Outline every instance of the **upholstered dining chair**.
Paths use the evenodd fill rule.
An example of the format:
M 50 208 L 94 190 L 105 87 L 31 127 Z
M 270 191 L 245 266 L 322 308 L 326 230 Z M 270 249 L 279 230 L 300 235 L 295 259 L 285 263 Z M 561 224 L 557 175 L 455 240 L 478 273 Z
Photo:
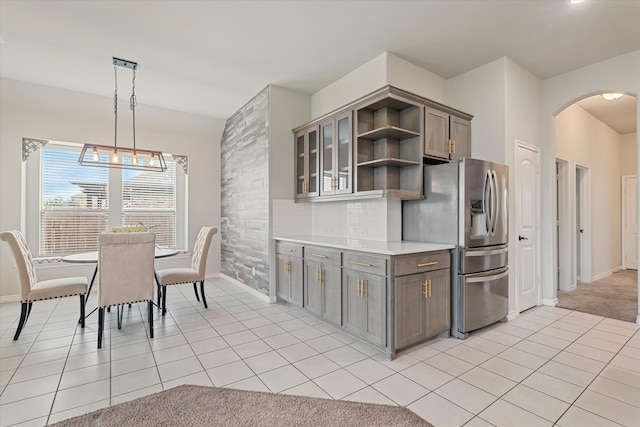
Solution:
M 80 324 L 83 329 L 85 325 L 85 296 L 88 290 L 88 282 L 86 277 L 68 277 L 37 282 L 36 271 L 32 256 L 24 235 L 20 231 L 14 230 L 0 233 L 0 239 L 8 243 L 12 252 L 18 272 L 20 287 L 21 313 L 17 329 L 13 339 L 17 340 L 30 314 L 33 302 L 42 300 L 80 295 Z
M 166 315 L 166 286 L 187 283 L 193 283 L 194 290 L 197 300 L 200 301 L 198 295 L 197 282 L 200 282 L 200 291 L 204 307 L 208 309 L 204 289 L 204 284 L 208 252 L 213 236 L 218 232 L 217 228 L 205 226 L 201 228 L 196 240 L 192 254 L 190 268 L 170 268 L 156 271 L 156 280 L 158 291 L 158 299 L 162 298 L 162 315 Z
M 123 305 L 148 301 L 148 311 L 149 333 L 150 338 L 154 337 L 153 324 L 154 268 L 156 234 L 151 232 L 134 232 L 132 233 L 101 233 L 98 239 L 99 246 L 98 255 L 99 281 L 98 286 L 98 348 L 102 347 L 104 324 L 105 308 L 116 306 L 118 329 L 122 328 Z

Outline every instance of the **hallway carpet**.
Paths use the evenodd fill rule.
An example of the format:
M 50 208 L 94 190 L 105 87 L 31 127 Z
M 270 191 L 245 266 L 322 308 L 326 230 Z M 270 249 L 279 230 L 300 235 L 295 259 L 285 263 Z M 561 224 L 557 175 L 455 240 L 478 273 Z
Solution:
M 577 289 L 569 292 L 558 291 L 558 307 L 635 323 L 638 313 L 638 286 L 636 270 L 620 270 L 593 283 L 578 282 Z

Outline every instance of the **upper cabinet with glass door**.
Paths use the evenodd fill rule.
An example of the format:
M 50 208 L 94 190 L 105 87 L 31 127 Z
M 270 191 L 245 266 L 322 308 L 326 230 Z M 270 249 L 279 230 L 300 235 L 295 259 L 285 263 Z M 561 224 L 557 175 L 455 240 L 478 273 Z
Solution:
M 320 144 L 321 148 L 322 180 L 320 184 L 320 195 L 332 195 L 343 194 L 352 192 L 352 148 L 351 125 L 351 111 L 328 118 L 320 123 Z
M 310 125 L 295 133 L 295 170 L 296 176 L 295 191 L 296 199 L 300 199 L 319 196 L 319 175 L 318 177 L 319 165 L 318 136 L 318 125 Z
M 448 161 L 470 155 L 470 115 L 392 86 L 385 86 L 332 112 L 294 129 L 296 158 L 296 201 L 322 201 L 344 199 L 386 197 L 407 200 L 423 198 L 423 164 Z

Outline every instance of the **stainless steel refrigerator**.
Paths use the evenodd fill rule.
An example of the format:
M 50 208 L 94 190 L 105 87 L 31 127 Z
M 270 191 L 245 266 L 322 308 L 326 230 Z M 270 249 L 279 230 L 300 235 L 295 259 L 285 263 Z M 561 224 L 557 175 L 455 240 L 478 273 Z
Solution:
M 424 184 L 425 200 L 403 201 L 402 209 L 403 221 L 403 240 L 455 244 L 456 249 L 452 258 L 452 304 L 451 335 L 460 338 L 466 338 L 470 332 L 504 319 L 508 312 L 508 166 L 470 158 L 465 158 L 455 162 L 424 166 Z

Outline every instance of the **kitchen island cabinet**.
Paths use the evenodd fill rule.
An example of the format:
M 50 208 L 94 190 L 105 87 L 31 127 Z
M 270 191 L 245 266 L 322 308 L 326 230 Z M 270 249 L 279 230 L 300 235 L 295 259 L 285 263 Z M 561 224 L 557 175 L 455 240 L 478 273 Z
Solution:
M 291 244 L 302 246 L 304 273 L 300 286 L 303 290 L 303 307 L 309 313 L 342 328 L 342 330 L 385 351 L 389 359 L 394 359 L 396 351 L 448 332 L 450 321 L 449 297 L 450 252 L 454 245 L 433 244 L 413 242 L 377 242 L 336 238 L 306 236 L 302 237 L 276 237 L 276 247 Z M 277 296 L 285 301 L 291 302 L 280 296 L 280 291 Z

